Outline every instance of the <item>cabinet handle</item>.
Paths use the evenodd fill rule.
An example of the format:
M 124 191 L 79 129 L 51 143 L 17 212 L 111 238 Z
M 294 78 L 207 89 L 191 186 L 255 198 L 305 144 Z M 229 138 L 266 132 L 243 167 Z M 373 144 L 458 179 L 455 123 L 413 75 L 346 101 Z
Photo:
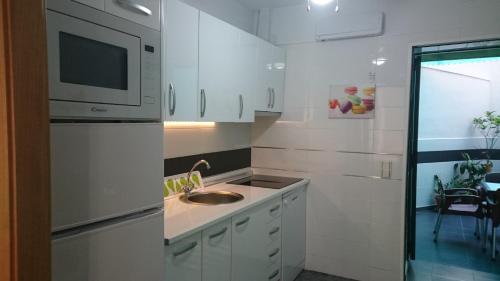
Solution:
M 222 235 L 227 232 L 227 227 L 224 227 L 223 229 L 218 232 L 211 235 L 209 235 L 209 239 L 213 239 Z
M 245 219 L 241 221 L 236 223 L 235 225 L 238 227 L 247 223 L 250 219 L 250 217 L 249 217 L 245 218 Z
M 280 205 L 278 205 L 269 210 L 270 213 L 274 213 L 274 212 L 279 210 L 280 209 Z
M 298 195 L 297 195 L 293 197 L 292 200 L 293 201 L 295 201 L 298 197 Z
M 389 161 L 388 164 L 389 166 L 388 179 L 391 179 L 392 177 L 392 161 Z
M 143 15 L 150 16 L 152 15 L 152 11 L 148 8 L 144 6 L 134 2 L 130 0 L 115 0 L 116 3 L 124 8 L 137 12 Z
M 271 236 L 279 232 L 280 228 L 281 227 L 276 227 L 276 228 L 269 232 L 269 236 Z
M 268 108 L 271 108 L 272 102 L 272 89 L 270 88 L 268 88 Z
M 176 96 L 175 87 L 173 83 L 169 83 L 169 112 L 170 116 L 174 115 L 175 114 L 176 104 Z
M 194 249 L 198 244 L 197 242 L 192 242 L 191 244 L 184 249 L 178 252 L 173 253 L 173 256 L 176 257 L 180 256 Z
M 270 254 L 267 256 L 270 258 L 272 258 L 277 255 L 280 251 L 280 249 L 278 248 L 276 248 L 275 251 L 274 251 Z
M 274 108 L 275 104 L 275 90 L 276 89 L 272 88 L 272 104 L 271 108 Z
M 239 119 L 241 119 L 243 114 L 244 104 L 243 95 L 240 94 L 239 97 L 240 110 L 239 113 Z
M 200 114 L 202 118 L 205 116 L 206 108 L 206 96 L 205 89 L 201 89 L 201 110 Z
M 276 271 L 271 274 L 268 278 L 268 280 L 271 280 L 275 278 L 279 273 L 280 272 L 278 268 Z

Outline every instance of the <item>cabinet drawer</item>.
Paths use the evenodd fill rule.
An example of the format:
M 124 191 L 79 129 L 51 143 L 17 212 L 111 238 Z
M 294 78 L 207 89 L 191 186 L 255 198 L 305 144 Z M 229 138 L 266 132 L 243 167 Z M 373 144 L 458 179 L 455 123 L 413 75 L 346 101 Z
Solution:
M 281 268 L 282 255 L 281 248 L 281 243 L 282 242 L 278 241 L 268 246 L 265 255 L 266 264 L 268 268 L 275 267 Z
M 201 281 L 202 255 L 201 233 L 197 233 L 178 242 L 172 245 L 167 246 L 165 250 L 165 260 L 166 258 L 165 271 L 166 281 Z
M 279 198 L 271 201 L 272 202 L 265 203 L 261 206 L 257 208 L 259 208 L 259 216 L 262 216 L 266 223 L 268 223 L 272 221 L 277 218 L 281 217 L 282 211 L 282 200 L 283 199 Z
M 265 244 L 270 244 L 278 241 L 279 242 L 281 243 L 282 230 L 281 229 L 281 219 L 276 219 L 266 225 L 266 233 L 265 233 L 267 240 L 266 238 L 267 243 Z
M 149 27 L 160 31 L 160 0 L 105 0 L 105 11 L 109 13 Z
M 268 273 L 265 280 L 272 281 L 277 281 L 281 280 L 281 267 L 279 266 L 269 267 Z

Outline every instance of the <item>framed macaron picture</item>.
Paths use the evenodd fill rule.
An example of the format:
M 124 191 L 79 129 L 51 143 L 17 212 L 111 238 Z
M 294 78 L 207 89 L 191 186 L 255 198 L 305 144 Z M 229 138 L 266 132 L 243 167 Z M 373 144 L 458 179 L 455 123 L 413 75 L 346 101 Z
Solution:
M 356 85 L 330 85 L 330 95 L 328 103 L 329 109 L 329 119 L 371 119 L 375 117 L 375 102 L 376 88 L 375 84 L 363 85 Z

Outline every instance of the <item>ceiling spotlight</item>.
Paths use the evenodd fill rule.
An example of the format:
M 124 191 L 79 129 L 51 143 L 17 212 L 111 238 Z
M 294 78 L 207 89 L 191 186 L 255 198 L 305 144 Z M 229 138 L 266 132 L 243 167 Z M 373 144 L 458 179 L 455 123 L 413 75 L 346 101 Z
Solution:
M 386 64 L 384 63 L 388 60 L 387 59 L 383 57 L 379 57 L 379 58 L 372 60 L 372 64 L 377 65 L 375 66 L 380 66 L 384 64 Z
M 312 3 L 318 5 L 326 5 L 334 1 L 335 0 L 311 0 Z
M 311 4 L 314 4 L 320 6 L 324 6 L 329 4 L 335 1 L 336 2 L 335 11 L 335 12 L 339 12 L 339 0 L 306 0 L 307 9 L 308 13 L 311 9 Z

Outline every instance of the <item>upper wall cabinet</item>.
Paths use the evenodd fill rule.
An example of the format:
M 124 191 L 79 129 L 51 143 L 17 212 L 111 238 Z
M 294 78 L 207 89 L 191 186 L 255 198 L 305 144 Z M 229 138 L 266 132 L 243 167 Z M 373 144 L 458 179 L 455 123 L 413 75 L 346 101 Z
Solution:
M 283 107 L 283 97 L 285 62 L 285 55 L 283 50 L 253 35 L 239 29 L 225 22 L 176 0 L 167 0 L 164 10 L 164 18 L 162 31 L 163 41 L 162 86 L 165 99 L 164 110 L 165 121 L 254 122 L 255 111 L 281 112 Z
M 160 0 L 105 0 L 105 11 L 112 14 L 149 27 L 160 31 L 160 11 L 161 9 Z
M 199 49 L 199 76 L 200 120 L 223 122 L 252 122 L 254 118 L 253 86 L 251 81 L 255 81 L 255 63 L 257 44 L 253 42 L 251 36 L 229 24 L 203 12 L 200 12 Z
M 264 40 L 260 40 L 258 51 L 257 90 L 255 98 L 257 111 L 274 112 L 282 112 L 283 108 L 285 72 L 286 68 L 286 58 L 284 50 L 275 46 Z
M 164 119 L 168 121 L 196 121 L 198 116 L 198 43 L 199 11 L 192 7 L 177 0 L 168 0 L 164 6 L 164 18 L 162 33 L 162 56 L 163 62 L 162 87 L 165 99 L 164 110 Z
M 161 5 L 161 0 L 71 0 L 106 12 L 125 19 L 132 21 L 159 31 L 161 27 L 160 19 Z

